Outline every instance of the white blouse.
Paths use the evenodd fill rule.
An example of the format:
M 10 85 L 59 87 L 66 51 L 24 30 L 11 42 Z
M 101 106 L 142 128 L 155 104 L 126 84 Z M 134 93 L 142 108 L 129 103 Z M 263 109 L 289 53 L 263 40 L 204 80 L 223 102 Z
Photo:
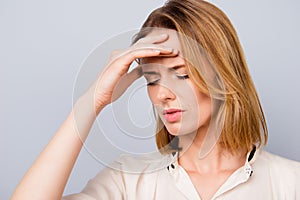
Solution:
M 70 195 L 63 197 L 63 200 L 88 200 L 105 199 L 116 200 L 120 199 L 137 200 L 163 200 L 174 199 L 179 200 L 184 199 L 197 200 L 201 200 L 188 174 L 178 163 L 178 156 L 170 154 L 161 159 L 147 159 L 143 160 L 135 158 L 131 156 L 123 156 L 113 164 L 115 167 L 122 170 L 107 168 L 97 174 L 97 176 L 90 180 L 86 186 L 80 193 Z M 219 189 L 214 195 L 212 199 L 217 200 L 234 200 L 239 199 L 248 200 L 293 200 L 300 199 L 300 163 L 274 155 L 262 150 L 257 150 L 248 153 L 245 165 L 234 172 Z M 132 173 L 132 169 L 139 171 L 139 173 Z

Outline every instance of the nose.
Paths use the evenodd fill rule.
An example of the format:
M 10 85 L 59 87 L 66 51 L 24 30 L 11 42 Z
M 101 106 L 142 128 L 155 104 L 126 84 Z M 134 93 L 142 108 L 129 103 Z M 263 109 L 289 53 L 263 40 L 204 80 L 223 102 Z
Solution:
M 157 100 L 158 100 L 162 102 L 166 102 L 171 100 L 175 100 L 176 98 L 176 97 L 175 93 L 171 91 L 171 89 L 166 86 L 161 85 L 157 85 L 157 95 L 156 93 Z

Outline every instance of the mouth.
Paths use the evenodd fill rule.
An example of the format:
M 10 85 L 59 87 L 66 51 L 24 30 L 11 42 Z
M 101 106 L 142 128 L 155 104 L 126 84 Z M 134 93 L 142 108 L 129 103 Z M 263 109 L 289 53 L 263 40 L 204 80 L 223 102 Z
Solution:
M 184 110 L 178 109 L 167 109 L 163 111 L 163 114 L 167 122 L 175 122 L 180 120 L 183 112 L 184 112 Z
M 163 111 L 163 115 L 176 113 L 177 112 L 183 112 L 183 110 L 179 109 L 167 109 Z

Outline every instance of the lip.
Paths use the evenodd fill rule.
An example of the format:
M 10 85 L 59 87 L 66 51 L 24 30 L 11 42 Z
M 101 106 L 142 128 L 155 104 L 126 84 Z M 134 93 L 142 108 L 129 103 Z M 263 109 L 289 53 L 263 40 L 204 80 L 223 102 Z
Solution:
M 163 111 L 163 115 L 170 114 L 178 112 L 183 112 L 183 110 L 174 108 L 170 108 L 172 109 L 166 109 Z
M 163 112 L 163 114 L 167 122 L 171 122 L 169 123 L 175 122 L 180 120 L 182 116 L 182 114 L 184 111 L 184 110 L 173 108 L 171 109 L 165 109 Z

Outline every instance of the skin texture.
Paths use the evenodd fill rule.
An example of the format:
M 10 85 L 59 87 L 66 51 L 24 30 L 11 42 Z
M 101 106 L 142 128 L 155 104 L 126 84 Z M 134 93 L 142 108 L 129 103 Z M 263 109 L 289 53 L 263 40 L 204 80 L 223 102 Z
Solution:
M 189 78 L 183 80 L 177 77 L 187 74 L 180 44 L 176 31 L 170 30 L 166 30 L 169 36 L 168 40 L 162 43 L 175 49 L 178 49 L 179 53 L 177 57 L 155 57 L 142 59 L 145 66 L 142 66 L 144 75 L 148 82 L 155 82 L 148 87 L 148 94 L 158 113 L 163 122 L 170 134 L 178 136 L 179 138 L 180 147 L 183 147 L 183 153 L 180 152 L 179 163 L 186 171 L 202 199 L 211 199 L 214 194 L 232 173 L 243 165 L 245 161 L 245 154 L 232 155 L 225 151 L 216 143 L 208 155 L 199 160 L 199 152 L 205 139 L 208 129 L 212 112 L 212 106 L 210 97 L 201 92 Z M 165 116 L 163 114 L 163 110 L 170 108 L 177 108 L 184 111 L 179 119 L 171 123 L 165 120 Z M 175 66 L 183 66 L 171 72 L 169 71 Z M 159 34 L 159 31 L 152 33 L 152 35 Z M 150 72 L 156 72 L 152 74 L 147 74 Z
M 11 199 L 34 200 L 61 199 L 65 186 L 75 162 L 82 147 L 82 143 L 88 135 L 91 127 L 96 117 L 104 107 L 119 98 L 129 85 L 142 75 L 146 68 L 138 67 L 130 73 L 127 72 L 131 63 L 137 58 L 141 58 L 145 64 L 154 63 L 166 66 L 162 68 L 158 68 L 152 65 L 147 70 L 155 70 L 159 75 L 159 84 L 148 86 L 148 90 L 151 101 L 155 106 L 164 122 L 167 128 L 172 134 L 180 136 L 180 144 L 185 147 L 184 154 L 180 155 L 179 163 L 186 171 L 190 177 L 202 199 L 210 199 L 220 186 L 228 177 L 231 173 L 242 165 L 244 161 L 244 155 L 230 155 L 223 151 L 216 145 L 207 157 L 203 159 L 199 160 L 197 154 L 205 137 L 211 114 L 211 107 L 210 98 L 201 93 L 188 78 L 184 79 L 178 79 L 178 75 L 184 75 L 186 72 L 184 67 L 179 68 L 170 72 L 168 68 L 176 66 L 185 66 L 181 57 L 181 48 L 176 33 L 171 30 L 163 32 L 154 32 L 143 38 L 126 50 L 118 51 L 113 52 L 105 68 L 83 96 L 79 98 L 74 107 L 65 121 L 19 183 L 13 194 Z M 179 120 L 169 123 L 164 120 L 163 110 L 169 108 L 179 108 L 185 110 Z M 153 81 L 151 77 L 145 77 L 149 81 Z M 175 82 L 178 87 L 173 87 Z
M 114 93 L 114 88 L 118 85 L 129 85 L 135 80 L 141 76 L 139 67 L 131 73 L 127 73 L 129 66 L 135 59 L 163 55 L 173 56 L 177 55 L 178 51 L 160 44 L 162 42 L 168 39 L 168 35 L 164 34 L 158 36 L 143 38 L 134 45 L 127 49 L 123 50 L 118 50 L 112 53 L 105 68 L 83 96 L 78 99 L 67 118 L 41 153 L 24 176 L 13 193 L 11 199 L 16 200 L 39 200 L 41 199 L 46 200 L 61 199 L 64 189 L 78 155 L 82 147 L 82 143 L 87 136 L 96 117 L 106 105 L 117 99 L 127 87 L 121 88 Z
M 171 134 L 179 136 L 188 135 L 194 135 L 200 129 L 205 129 L 209 123 L 211 115 L 211 104 L 210 97 L 200 92 L 193 82 L 187 77 L 183 78 L 187 73 L 180 43 L 179 42 L 176 31 L 170 30 L 163 30 L 168 32 L 169 39 L 162 44 L 179 50 L 178 56 L 173 57 L 155 57 L 143 59 L 142 69 L 147 82 L 152 82 L 155 84 L 148 85 L 148 94 L 160 117 L 168 130 Z M 183 111 L 180 118 L 173 122 L 168 122 L 163 112 L 169 109 L 179 109 Z M 160 30 L 149 35 L 160 34 Z M 147 74 L 150 72 L 154 74 Z

